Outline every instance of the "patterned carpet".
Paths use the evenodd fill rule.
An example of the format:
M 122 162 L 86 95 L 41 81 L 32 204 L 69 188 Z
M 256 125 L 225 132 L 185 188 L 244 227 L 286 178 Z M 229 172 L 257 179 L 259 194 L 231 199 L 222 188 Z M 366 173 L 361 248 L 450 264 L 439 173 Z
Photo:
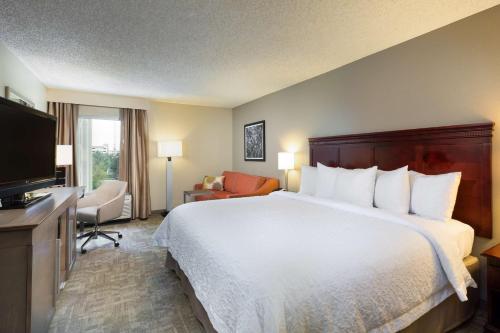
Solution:
M 123 234 L 119 248 L 114 248 L 113 243 L 102 239 L 90 241 L 87 254 L 79 255 L 69 279 L 56 304 L 56 311 L 50 327 L 50 333 L 63 332 L 90 332 L 94 333 L 107 332 L 139 332 L 192 333 L 203 332 L 203 328 L 195 318 L 188 301 L 182 291 L 179 281 L 174 273 L 166 270 L 164 266 L 166 251 L 152 245 L 151 236 L 163 219 L 158 215 L 153 215 L 149 220 L 104 226 L 106 230 L 120 230 Z M 453 333 L 482 333 L 485 319 L 484 312 L 480 310 L 473 319 Z
M 152 245 L 151 235 L 163 219 L 157 214 L 146 221 L 138 220 L 128 223 L 103 226 L 103 230 L 120 230 L 123 235 L 119 248 L 114 248 L 112 242 L 102 239 L 92 240 L 86 248 L 88 252 L 78 257 L 71 275 L 56 304 L 56 312 L 51 324 L 50 332 L 90 332 L 94 333 L 105 332 L 155 332 L 178 333 L 203 332 L 202 327 L 194 316 L 187 299 L 183 293 L 179 281 L 174 273 L 167 271 L 164 265 L 166 251 Z

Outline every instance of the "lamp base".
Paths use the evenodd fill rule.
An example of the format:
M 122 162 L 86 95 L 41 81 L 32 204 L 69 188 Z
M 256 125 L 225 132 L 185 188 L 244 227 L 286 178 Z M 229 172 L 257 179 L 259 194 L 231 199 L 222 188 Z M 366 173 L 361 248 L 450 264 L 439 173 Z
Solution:
M 164 209 L 161 213 L 162 216 L 165 217 L 168 215 L 169 211 L 165 210 Z
M 56 168 L 56 180 L 55 185 L 64 186 L 66 186 L 66 167 L 64 166 L 60 166 Z

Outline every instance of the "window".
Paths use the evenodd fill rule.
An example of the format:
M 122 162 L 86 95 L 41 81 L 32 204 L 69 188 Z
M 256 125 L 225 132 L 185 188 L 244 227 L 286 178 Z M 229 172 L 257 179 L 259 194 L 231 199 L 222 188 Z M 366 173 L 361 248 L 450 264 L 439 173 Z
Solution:
M 77 168 L 79 183 L 81 186 L 85 186 L 88 190 L 93 190 L 100 186 L 103 180 L 110 179 L 118 179 L 118 172 L 120 152 L 120 131 L 119 110 L 112 108 L 93 107 L 87 106 L 80 106 L 79 121 L 78 120 Z

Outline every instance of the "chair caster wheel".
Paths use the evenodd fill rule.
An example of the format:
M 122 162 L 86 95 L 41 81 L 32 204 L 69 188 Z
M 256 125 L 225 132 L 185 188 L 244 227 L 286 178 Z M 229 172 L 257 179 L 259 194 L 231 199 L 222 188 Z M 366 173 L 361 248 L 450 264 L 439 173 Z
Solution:
M 122 239 L 121 238 L 124 236 L 122 234 L 118 234 L 118 238 Z
M 119 247 L 120 244 L 117 242 L 118 243 L 114 243 L 114 247 Z
M 85 254 L 87 251 L 88 250 L 82 249 L 81 252 L 81 254 Z

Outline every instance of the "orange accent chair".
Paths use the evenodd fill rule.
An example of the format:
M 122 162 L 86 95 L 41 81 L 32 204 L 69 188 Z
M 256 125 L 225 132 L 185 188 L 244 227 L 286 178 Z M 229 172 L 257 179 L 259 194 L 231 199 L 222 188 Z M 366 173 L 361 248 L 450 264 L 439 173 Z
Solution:
M 212 190 L 212 194 L 196 196 L 196 201 L 212 200 L 217 199 L 239 198 L 244 197 L 259 196 L 266 195 L 278 189 L 279 187 L 279 180 L 275 178 L 271 178 L 246 174 L 244 173 L 228 171 L 224 171 L 222 175 L 225 176 L 224 183 L 224 191 Z M 203 185 L 204 184 L 197 184 L 193 186 L 195 190 L 201 190 Z

